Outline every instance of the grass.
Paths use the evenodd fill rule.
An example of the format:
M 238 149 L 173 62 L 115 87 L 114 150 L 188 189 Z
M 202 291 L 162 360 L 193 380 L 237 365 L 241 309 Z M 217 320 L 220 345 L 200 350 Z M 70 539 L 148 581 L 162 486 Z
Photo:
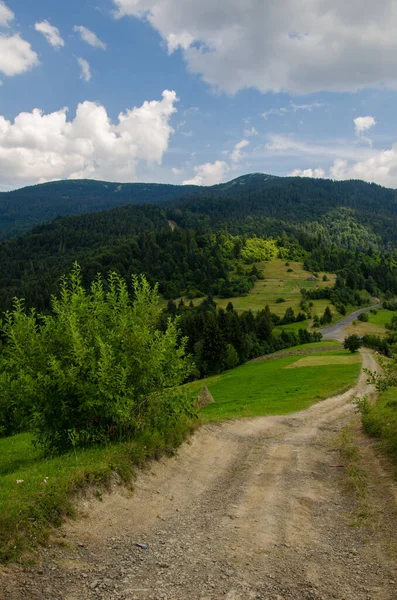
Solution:
M 205 382 L 216 402 L 203 408 L 201 412 L 202 421 L 220 421 L 226 419 L 267 415 L 281 415 L 302 410 L 318 401 L 345 391 L 355 383 L 360 371 L 360 362 L 352 363 L 348 352 L 341 350 L 324 353 L 324 365 L 303 367 L 298 369 L 287 368 L 299 360 L 296 356 L 288 356 L 262 362 L 249 363 L 219 375 L 208 378 Z M 203 387 L 203 381 L 187 384 L 193 393 L 197 393 Z M 342 364 L 332 364 L 332 356 L 345 359 Z
M 379 439 L 381 447 L 388 455 L 397 468 L 397 388 L 391 388 L 380 393 L 377 402 L 373 405 L 367 404 L 365 409 L 362 413 L 362 418 L 364 429 L 368 434 Z
M 304 270 L 302 263 L 291 261 L 289 266 L 285 266 L 285 260 L 275 259 L 268 262 L 257 263 L 256 266 L 263 271 L 265 279 L 257 281 L 248 295 L 231 298 L 214 298 L 219 308 L 225 308 L 230 301 L 237 311 L 252 310 L 254 313 L 268 305 L 273 313 L 282 317 L 288 307 L 292 307 L 296 314 L 301 310 L 299 305 L 302 298 L 300 291 L 301 287 L 312 291 L 312 289 L 334 286 L 337 275 L 327 274 L 329 281 L 323 282 L 322 278 L 325 273 L 318 273 L 318 281 L 307 281 L 312 274 Z M 328 300 L 314 300 L 313 314 L 320 316 L 324 313 L 325 308 L 330 304 Z M 307 328 L 308 321 L 297 324 L 297 329 L 293 328 L 296 324 L 284 326 L 284 329 L 296 331 L 300 328 Z M 193 305 L 200 304 L 204 298 L 193 299 Z M 284 298 L 286 302 L 276 303 L 277 298 Z M 190 303 L 188 299 L 184 298 L 185 303 Z M 335 312 L 334 307 L 330 308 Z M 292 268 L 292 272 L 287 271 Z
M 309 290 L 326 287 L 333 286 L 336 279 L 336 275 L 327 275 L 330 281 L 322 282 L 323 273 L 319 273 L 318 281 L 307 281 L 311 273 L 304 270 L 301 263 L 292 261 L 289 266 L 285 266 L 285 261 L 278 259 L 268 262 L 259 263 L 257 267 L 263 271 L 265 279 L 257 281 L 251 291 L 247 296 L 225 299 L 216 298 L 215 300 L 220 308 L 225 308 L 230 300 L 237 311 L 250 310 L 257 311 L 269 305 L 272 312 L 280 316 L 284 315 L 287 308 L 291 307 L 297 314 L 300 310 L 299 304 L 302 298 L 299 289 L 304 288 Z M 321 316 L 329 302 L 325 300 L 314 300 L 313 314 Z M 277 298 L 284 298 L 286 302 L 276 303 Z M 292 272 L 287 271 L 292 268 Z
M 302 321 L 289 324 L 280 326 L 276 326 L 273 331 L 277 333 L 281 334 L 283 330 L 289 332 L 293 332 L 297 333 L 300 329 L 304 329 L 307 330 L 309 325 L 309 320 L 304 320 L 306 321 Z
M 363 524 L 370 515 L 370 510 L 368 502 L 368 477 L 367 473 L 361 466 L 360 453 L 355 432 L 356 425 L 354 419 L 348 426 L 343 429 L 337 440 L 337 446 L 341 456 L 346 464 L 344 480 L 344 485 L 346 492 L 353 496 L 355 503 L 355 508 L 351 516 L 351 526 L 359 526 Z
M 345 354 L 341 355 L 317 355 L 304 357 L 285 368 L 298 368 L 320 366 L 332 365 L 341 364 L 352 364 L 361 363 L 361 359 L 360 354 L 357 353 L 346 356 Z
M 362 322 L 356 319 L 356 323 L 349 325 L 345 334 L 350 335 L 354 333 L 361 336 L 367 334 L 382 336 L 386 335 L 387 331 L 385 327 L 385 323 L 391 322 L 392 317 L 397 314 L 396 312 L 385 310 L 378 310 L 377 314 L 375 314 L 368 312 L 369 322 Z
M 385 328 L 386 323 L 391 323 L 392 317 L 397 315 L 397 312 L 381 309 L 383 310 L 378 310 L 376 314 L 370 313 L 369 311 L 368 315 L 369 319 L 369 323 Z
M 106 447 L 93 448 L 52 458 L 44 458 L 32 447 L 32 435 L 22 434 L 0 439 L 0 562 L 5 562 L 16 558 L 23 552 L 46 540 L 51 526 L 59 525 L 65 516 L 73 516 L 72 498 L 78 490 L 90 484 L 96 486 L 97 494 L 100 498 L 99 487 L 108 487 L 112 481 L 130 482 L 134 473 L 134 467 L 143 465 L 147 459 L 171 452 L 181 443 L 192 427 L 191 423 L 185 422 L 180 424 L 166 436 L 155 433 L 142 435 L 140 439 L 127 444 L 116 444 Z

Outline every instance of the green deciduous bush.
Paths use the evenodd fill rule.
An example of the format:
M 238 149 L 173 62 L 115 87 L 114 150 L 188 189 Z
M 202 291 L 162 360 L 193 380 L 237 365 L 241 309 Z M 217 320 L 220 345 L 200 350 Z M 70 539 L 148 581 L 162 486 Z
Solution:
M 126 439 L 147 428 L 164 428 L 170 420 L 178 419 L 190 411 L 190 402 L 174 389 L 188 376 L 192 363 L 185 353 L 186 339 L 180 339 L 177 320 L 169 320 L 164 331 L 157 330 L 159 314 L 157 287 L 152 289 L 144 277 L 133 277 L 133 300 L 129 295 L 126 282 L 114 272 L 105 281 L 98 277 L 87 292 L 82 285 L 80 267 L 76 264 L 70 274 L 62 279 L 59 297 L 52 297 L 52 311 L 50 315 L 39 315 L 32 311 L 26 314 L 22 300 L 15 300 L 13 310 L 6 313 L 2 328 L 4 344 L 0 358 L 0 396 L 4 405 L 0 409 L 0 424 L 6 433 L 10 433 L 11 423 L 20 428 L 28 421 L 40 445 L 48 452 L 59 452 L 75 447 Z

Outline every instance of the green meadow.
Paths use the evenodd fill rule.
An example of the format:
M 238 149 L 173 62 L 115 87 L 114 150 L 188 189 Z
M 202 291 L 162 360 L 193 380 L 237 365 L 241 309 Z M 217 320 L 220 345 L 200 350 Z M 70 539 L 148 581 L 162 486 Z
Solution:
M 307 280 L 313 274 L 303 269 L 302 263 L 291 261 L 287 267 L 282 259 L 274 259 L 274 260 L 257 264 L 258 268 L 263 271 L 264 280 L 258 280 L 248 295 L 228 299 L 214 298 L 220 308 L 226 307 L 230 300 L 238 311 L 248 310 L 257 311 L 268 305 L 273 313 L 282 316 L 290 306 L 297 314 L 300 309 L 299 305 L 302 297 L 299 291 L 303 288 L 310 290 L 318 288 L 333 286 L 337 276 L 327 274 L 329 281 L 323 282 L 323 273 L 319 273 L 316 281 Z M 325 300 L 314 300 L 313 314 L 322 315 L 329 302 Z M 277 298 L 283 298 L 285 302 L 277 303 Z
M 345 350 L 335 350 L 307 356 L 303 359 L 298 356 L 285 356 L 271 360 L 248 363 L 237 368 L 209 378 L 205 381 L 215 401 L 201 410 L 202 421 L 220 421 L 226 419 L 272 415 L 281 415 L 302 410 L 323 399 L 343 392 L 353 386 L 359 375 L 361 367 L 361 358 L 359 354 L 352 355 Z M 198 393 L 203 387 L 203 381 L 187 384 L 192 393 Z M 321 347 L 321 342 L 317 345 Z

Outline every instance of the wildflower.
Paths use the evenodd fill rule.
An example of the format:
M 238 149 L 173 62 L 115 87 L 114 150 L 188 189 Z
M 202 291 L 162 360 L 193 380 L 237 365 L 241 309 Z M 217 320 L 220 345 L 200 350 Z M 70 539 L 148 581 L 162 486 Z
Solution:
M 15 481 L 17 482 L 15 483 L 19 484 L 25 482 L 23 481 L 25 480 L 19 479 Z

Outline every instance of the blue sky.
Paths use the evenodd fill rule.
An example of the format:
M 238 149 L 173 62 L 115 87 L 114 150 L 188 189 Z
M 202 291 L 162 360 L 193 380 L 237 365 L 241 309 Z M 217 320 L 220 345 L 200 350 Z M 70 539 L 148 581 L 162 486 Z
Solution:
M 83 177 L 121 181 L 153 181 L 212 185 L 248 172 L 340 178 L 360 178 L 397 188 L 397 125 L 395 117 L 397 74 L 396 4 L 391 0 L 349 0 L 284 0 L 283 4 L 264 0 L 200 0 L 105 0 L 57 2 L 50 0 L 6 0 L 0 7 L 0 190 L 56 179 Z

